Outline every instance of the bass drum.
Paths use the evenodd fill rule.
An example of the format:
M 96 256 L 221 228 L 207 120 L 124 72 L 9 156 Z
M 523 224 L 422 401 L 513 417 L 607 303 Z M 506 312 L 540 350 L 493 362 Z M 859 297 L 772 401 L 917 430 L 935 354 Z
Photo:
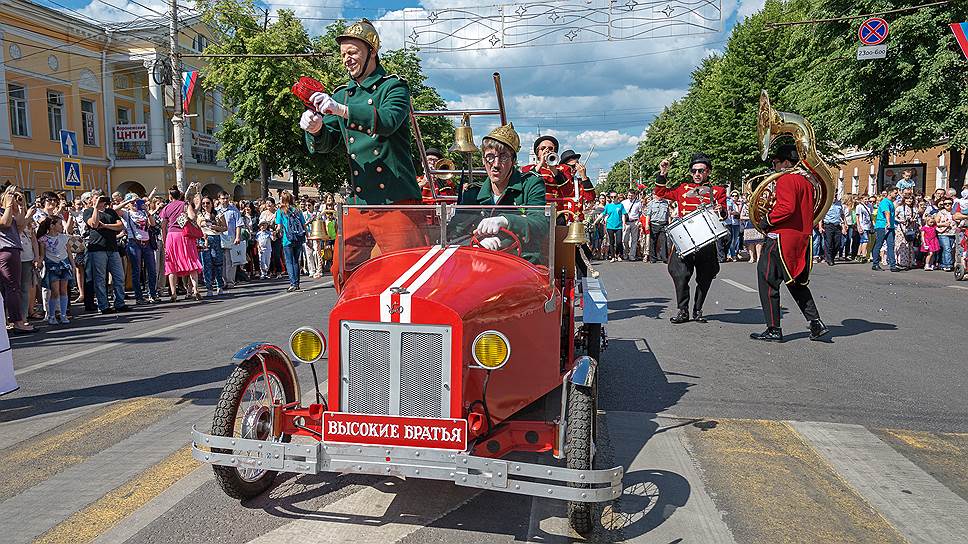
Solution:
M 672 241 L 681 257 L 688 256 L 730 234 L 723 224 L 718 215 L 711 207 L 706 206 L 698 209 L 680 218 L 670 222 L 666 230 L 667 237 Z

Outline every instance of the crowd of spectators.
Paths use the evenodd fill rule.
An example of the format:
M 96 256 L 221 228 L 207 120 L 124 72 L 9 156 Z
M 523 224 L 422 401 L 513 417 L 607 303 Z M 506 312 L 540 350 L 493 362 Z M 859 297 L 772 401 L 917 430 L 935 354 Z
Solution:
M 896 271 L 914 269 L 951 271 L 959 251 L 963 231 L 968 228 L 968 188 L 959 194 L 953 189 L 939 189 L 929 196 L 916 192 L 908 171 L 896 187 L 889 187 L 877 195 L 847 194 L 835 200 L 827 213 L 814 228 L 812 249 L 815 261 L 834 265 L 836 261 L 870 263 L 874 270 L 890 269 Z M 602 194 L 585 208 L 585 227 L 594 258 L 611 262 L 624 261 L 666 262 L 668 246 L 666 231 L 670 220 L 676 218 L 675 203 L 638 190 L 632 190 L 625 193 Z M 749 195 L 734 190 L 729 193 L 722 216 L 729 235 L 718 242 L 719 255 L 722 262 L 757 262 L 765 238 L 752 224 L 749 213 Z
M 7 187 L 0 201 L 0 283 L 10 332 L 30 333 L 35 330 L 29 320 L 44 320 L 53 327 L 69 323 L 71 316 L 81 311 L 108 314 L 130 311 L 133 305 L 177 302 L 181 295 L 186 302 L 219 296 L 239 283 L 287 276 L 289 292 L 301 290 L 300 276 L 321 277 L 330 269 L 336 230 L 336 195 L 324 194 L 321 199 L 295 198 L 290 192 L 279 192 L 276 198 L 233 201 L 228 193 L 201 194 L 193 183 L 185 193 L 172 186 L 165 198 L 153 192 L 145 197 L 133 193 L 105 195 L 101 190 L 86 192 L 70 203 L 62 193 L 46 192 L 30 203 L 15 187 Z M 308 236 L 311 224 L 319 219 L 327 240 Z

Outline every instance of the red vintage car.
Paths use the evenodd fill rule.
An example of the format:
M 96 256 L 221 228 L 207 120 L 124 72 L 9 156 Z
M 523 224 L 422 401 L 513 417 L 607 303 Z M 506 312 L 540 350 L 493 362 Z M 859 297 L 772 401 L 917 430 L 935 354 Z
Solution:
M 193 429 L 193 457 L 214 464 L 218 482 L 228 495 L 245 500 L 266 491 L 278 472 L 347 472 L 448 480 L 457 485 L 567 500 L 572 527 L 581 534 L 593 529 L 595 506 L 621 495 L 623 467 L 595 469 L 596 369 L 605 338 L 606 293 L 597 279 L 575 277 L 575 232 L 556 224 L 554 206 L 501 208 L 440 205 L 402 207 L 344 206 L 339 212 L 339 252 L 343 273 L 337 302 L 329 314 L 327 334 L 308 326 L 293 332 L 288 349 L 262 342 L 250 344 L 234 355 L 235 368 L 221 394 L 210 434 Z M 405 214 L 421 232 L 422 245 L 384 252 L 371 239 L 344 240 L 343 231 L 359 232 L 359 222 L 376 221 L 387 214 Z M 506 241 L 500 252 L 479 247 L 473 231 L 480 218 L 497 214 L 523 216 L 527 229 L 502 231 Z M 318 363 L 328 347 L 328 396 L 302 406 L 295 365 Z M 536 464 L 507 460 L 511 452 L 544 452 L 561 461 Z M 556 418 L 544 418 L 548 405 L 553 406 Z

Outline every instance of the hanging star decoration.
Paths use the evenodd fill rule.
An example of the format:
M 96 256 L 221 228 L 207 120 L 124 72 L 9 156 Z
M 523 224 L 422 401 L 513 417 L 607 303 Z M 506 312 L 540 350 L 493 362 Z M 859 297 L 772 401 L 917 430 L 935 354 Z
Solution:
M 675 8 L 673 8 L 670 3 L 662 10 L 661 11 L 667 18 L 671 18 L 674 12 L 675 12 Z
M 489 41 L 492 47 L 495 47 L 500 41 L 501 40 L 495 36 L 497 35 L 492 34 L 488 41 Z
M 579 33 L 579 29 L 573 29 L 569 31 L 569 32 L 565 34 L 565 36 L 569 41 L 573 41 L 578 37 Z

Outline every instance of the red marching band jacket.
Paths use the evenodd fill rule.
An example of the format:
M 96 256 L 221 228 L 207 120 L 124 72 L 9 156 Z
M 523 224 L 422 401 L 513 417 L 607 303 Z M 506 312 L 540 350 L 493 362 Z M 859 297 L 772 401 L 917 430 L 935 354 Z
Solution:
M 702 185 L 691 182 L 682 182 L 674 188 L 667 188 L 664 184 L 665 178 L 659 176 L 652 193 L 657 197 L 676 202 L 679 216 L 683 216 L 696 210 L 703 204 L 711 204 L 708 195 L 699 195 L 699 187 L 708 187 L 708 185 Z M 713 185 L 713 196 L 718 204 L 721 216 L 726 213 L 726 191 L 724 187 Z M 694 188 L 693 195 L 685 194 Z
M 557 165 L 558 172 L 557 176 L 550 168 L 544 167 L 535 172 L 545 181 L 547 202 L 556 204 L 559 211 L 566 209 L 574 212 L 582 219 L 582 211 L 586 202 L 594 202 L 596 195 L 594 189 L 579 188 L 579 202 L 575 201 L 575 193 L 574 170 L 567 164 Z M 536 165 L 529 164 L 521 168 L 522 174 L 534 171 Z
M 786 275 L 786 283 L 791 283 L 812 267 L 812 245 L 811 241 L 814 205 L 813 187 L 806 177 L 798 173 L 787 173 L 777 178 L 775 188 L 775 203 L 767 218 L 770 235 L 775 233 Z M 808 275 L 801 279 L 805 285 L 808 280 Z
M 456 184 L 453 180 L 435 180 L 436 184 L 435 187 L 437 197 L 457 197 Z M 421 188 L 422 196 L 422 202 L 425 204 L 435 204 L 436 202 L 432 193 L 430 183 L 425 183 L 426 176 L 418 176 L 417 179 L 418 184 Z

